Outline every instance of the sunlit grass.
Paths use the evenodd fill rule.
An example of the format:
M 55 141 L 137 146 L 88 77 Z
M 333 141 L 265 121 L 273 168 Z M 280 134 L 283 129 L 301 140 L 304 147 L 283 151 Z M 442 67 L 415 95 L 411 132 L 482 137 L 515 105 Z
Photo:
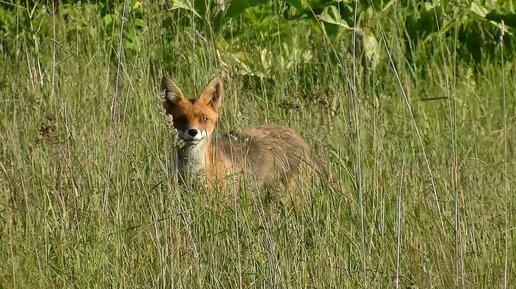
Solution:
M 147 30 L 142 32 L 143 49 L 126 60 L 120 75 L 120 92 L 114 107 L 117 41 L 106 37 L 106 31 L 92 28 L 87 37 L 77 31 L 77 38 L 63 37 L 64 19 L 56 18 L 58 44 L 42 37 L 37 54 L 26 36 L 11 41 L 22 50 L 12 58 L 2 56 L 0 135 L 2 143 L 0 161 L 0 288 L 110 287 L 181 288 L 308 288 L 455 288 L 491 288 L 501 286 L 505 272 L 511 285 L 516 278 L 515 250 L 504 251 L 507 241 L 511 249 L 516 232 L 512 215 L 514 194 L 514 123 L 516 114 L 514 65 L 487 64 L 477 73 L 461 62 L 451 67 L 453 54 L 434 61 L 429 59 L 421 71 L 412 72 L 403 67 L 402 39 L 390 28 L 385 40 L 392 53 L 401 82 L 400 86 L 387 59 L 373 72 L 358 71 L 356 107 L 350 99 L 351 59 L 338 59 L 348 47 L 312 51 L 318 61 L 292 70 L 271 69 L 270 80 L 238 75 L 235 68 L 222 65 L 221 60 L 231 64 L 227 51 L 219 59 L 210 40 L 192 37 L 194 26 L 168 44 L 157 29 L 167 12 L 150 10 Z M 188 96 L 194 97 L 215 72 L 224 74 L 226 95 L 218 132 L 263 123 L 287 124 L 297 129 L 321 158 L 331 163 L 345 191 L 339 193 L 308 186 L 299 189 L 309 202 L 303 211 L 294 211 L 291 203 L 264 203 L 261 189 L 250 188 L 226 194 L 180 189 L 174 175 L 175 137 L 161 106 L 159 83 L 163 72 L 172 76 Z M 362 235 L 357 190 L 357 160 L 361 160 L 364 230 Z M 175 63 L 165 63 L 158 52 L 164 47 L 173 51 Z M 282 41 L 263 44 L 273 53 L 282 50 Z M 91 14 L 92 27 L 100 20 Z M 113 120 L 112 109 L 121 116 Z

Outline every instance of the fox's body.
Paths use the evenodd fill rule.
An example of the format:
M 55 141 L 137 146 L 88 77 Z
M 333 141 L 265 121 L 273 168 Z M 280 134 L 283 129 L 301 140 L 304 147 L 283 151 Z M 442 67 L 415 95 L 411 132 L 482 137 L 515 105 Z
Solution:
M 220 183 L 229 181 L 240 176 L 245 176 L 251 181 L 261 184 L 271 184 L 277 181 L 284 181 L 296 176 L 302 163 L 307 147 L 301 138 L 297 136 L 293 130 L 287 127 L 270 125 L 253 128 L 246 128 L 239 132 L 234 132 L 218 137 L 212 137 L 205 141 L 197 144 L 187 144 L 178 151 L 178 167 L 183 179 L 190 179 L 196 176 L 206 176 L 208 183 Z
M 290 128 L 285 126 L 265 125 L 252 128 L 245 128 L 238 132 L 232 132 L 219 137 L 213 135 L 214 128 L 217 121 L 223 93 L 221 81 L 217 78 L 212 79 L 197 99 L 187 99 L 173 82 L 167 78 L 163 78 L 162 88 L 165 92 L 165 100 L 163 105 L 167 114 L 172 116 L 173 124 L 179 136 L 184 142 L 184 146 L 178 150 L 178 168 L 183 181 L 187 182 L 200 176 L 208 186 L 224 184 L 231 180 L 244 178 L 255 183 L 274 185 L 277 181 L 289 184 L 298 177 L 304 177 L 303 172 L 308 168 L 313 167 L 308 147 L 302 138 Z

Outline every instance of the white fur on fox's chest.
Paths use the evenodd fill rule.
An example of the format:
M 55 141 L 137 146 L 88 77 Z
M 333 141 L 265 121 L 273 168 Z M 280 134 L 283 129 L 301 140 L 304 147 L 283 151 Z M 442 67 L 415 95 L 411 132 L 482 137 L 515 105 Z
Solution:
M 206 149 L 207 141 L 202 141 L 196 144 L 188 144 L 186 145 L 178 151 L 178 170 L 180 174 L 184 181 L 189 181 L 187 180 L 192 179 L 205 176 L 206 172 Z

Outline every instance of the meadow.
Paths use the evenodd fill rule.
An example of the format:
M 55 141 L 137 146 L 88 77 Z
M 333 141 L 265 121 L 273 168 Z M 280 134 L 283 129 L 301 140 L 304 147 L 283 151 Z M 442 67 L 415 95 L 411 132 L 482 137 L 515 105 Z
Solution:
M 514 288 L 516 284 L 516 225 L 514 201 L 516 197 L 516 65 L 514 60 L 515 2 L 491 0 L 507 10 L 505 21 L 473 19 L 471 15 L 492 15 L 477 7 L 488 1 L 444 1 L 438 6 L 420 6 L 417 1 L 362 1 L 358 7 L 351 1 L 249 1 L 238 2 L 190 1 L 91 1 L 1 1 L 0 8 L 0 177 L 0 288 Z M 339 178 L 342 191 L 316 185 L 299 187 L 308 205 L 302 210 L 294 210 L 292 204 L 279 198 L 264 200 L 262 189 L 252 184 L 228 193 L 182 189 L 176 180 L 174 155 L 179 143 L 162 107 L 161 76 L 170 75 L 187 96 L 195 97 L 215 73 L 224 79 L 225 96 L 217 133 L 267 123 L 290 125 L 304 137 L 319 157 L 329 163 Z M 467 42 L 475 36 L 483 37 L 480 42 Z

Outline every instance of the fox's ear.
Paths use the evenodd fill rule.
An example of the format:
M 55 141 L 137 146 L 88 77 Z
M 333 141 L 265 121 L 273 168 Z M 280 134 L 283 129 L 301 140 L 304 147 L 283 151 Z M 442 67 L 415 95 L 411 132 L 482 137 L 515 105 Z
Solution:
M 205 103 L 210 105 L 217 111 L 218 111 L 221 105 L 223 96 L 223 89 L 222 82 L 219 77 L 215 76 L 217 77 L 212 78 L 208 84 L 206 85 L 201 94 L 199 98 L 200 99 L 204 101 Z
M 165 76 L 164 76 L 161 83 L 161 88 L 162 92 L 164 89 L 165 93 L 165 99 L 175 104 L 176 103 L 183 99 L 184 97 L 181 91 L 178 87 L 172 80 Z

